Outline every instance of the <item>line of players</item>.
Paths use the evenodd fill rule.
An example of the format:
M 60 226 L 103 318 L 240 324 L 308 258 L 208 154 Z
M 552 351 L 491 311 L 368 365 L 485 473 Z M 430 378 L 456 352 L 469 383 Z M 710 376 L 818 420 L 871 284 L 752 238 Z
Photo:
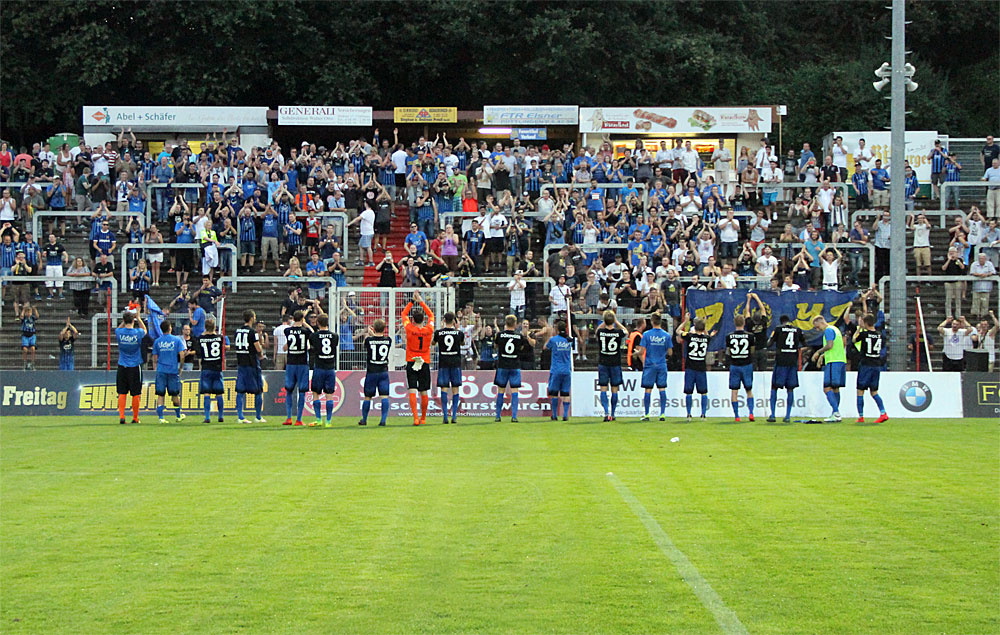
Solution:
M 443 423 L 455 423 L 460 407 L 462 333 L 452 312 L 445 315 L 443 329 L 434 330 L 434 314 L 417 293 L 402 311 L 408 395 L 414 426 L 426 423 L 430 386 L 430 345 L 436 344 L 439 352 L 438 388 Z M 307 391 L 313 391 L 316 421 L 309 426 L 332 425 L 339 336 L 328 329 L 328 316 L 319 315 L 316 332 L 306 323 L 303 311 L 297 311 L 287 332 L 288 354 L 285 375 L 286 425 L 301 425 Z M 207 319 L 205 334 L 197 340 L 194 351 L 186 351 L 184 340 L 172 334 L 169 321 L 161 325 L 163 333 L 153 344 L 156 375 L 157 414 L 161 423 L 165 423 L 165 395 L 171 396 L 177 421 L 185 419 L 180 407 L 180 366 L 184 358 L 195 354 L 203 361 L 198 391 L 204 397 L 205 423 L 210 422 L 211 398 L 215 396 L 220 423 L 223 419 L 222 351 L 230 346 L 229 338 L 215 332 L 215 320 Z M 494 420 L 499 421 L 508 394 L 513 422 L 518 416 L 522 349 L 536 342 L 516 330 L 518 319 L 511 314 L 494 338 L 498 357 L 494 383 L 497 389 Z M 619 388 L 622 384 L 622 354 L 628 334 L 613 312 L 607 311 L 596 331 L 599 346 L 598 383 L 605 421 L 616 421 Z M 636 351 L 642 356 L 643 420 L 649 421 L 653 388 L 659 390 L 660 420 L 666 419 L 667 357 L 673 354 L 673 337 L 663 329 L 660 314 L 651 315 L 650 328 L 643 332 Z M 772 374 L 769 422 L 775 421 L 778 389 L 786 389 L 786 410 L 783 421 L 790 421 L 798 379 L 799 354 L 804 347 L 802 331 L 784 314 L 767 342 L 777 350 Z M 237 418 L 242 423 L 250 423 L 243 414 L 247 394 L 255 395 L 256 422 L 264 424 L 260 359 L 263 352 L 255 330 L 256 314 L 250 309 L 244 313 L 244 325 L 233 334 L 237 358 Z M 706 332 L 704 320 L 685 318 L 675 335 L 685 348 L 684 393 L 688 421 L 692 419 L 693 393 L 701 396 L 701 418 L 708 412 L 707 352 L 714 332 Z M 363 345 L 367 359 L 360 425 L 366 425 L 375 395 L 381 398 L 381 426 L 386 425 L 389 409 L 389 359 L 393 342 L 380 318 L 372 324 Z M 725 337 L 734 420 L 740 421 L 738 392 L 745 390 L 749 421 L 754 421 L 752 334 L 744 329 L 752 299 L 764 310 L 756 294 L 749 294 L 744 314 L 734 317 L 735 330 Z M 138 315 L 126 313 L 116 333 L 119 344 L 118 390 L 120 423 L 124 423 L 127 394 L 132 394 L 133 423 L 137 423 L 142 383 L 139 346 L 147 328 Z M 545 346 L 551 353 L 548 387 L 552 420 L 569 418 L 573 344 L 564 321 L 558 320 Z M 863 422 L 864 392 L 870 392 L 880 412 L 877 424 L 889 419 L 878 391 L 883 338 L 874 327 L 874 316 L 867 315 L 852 340 L 862 356 L 856 385 L 859 422 Z M 839 421 L 840 388 L 846 384 L 846 348 L 840 330 L 818 315 L 812 323 L 823 335 L 824 345 L 812 357 L 824 361 L 824 391 L 833 411 L 827 421 Z M 325 425 L 321 415 L 324 394 L 327 407 Z M 309 355 L 313 357 L 311 382 Z

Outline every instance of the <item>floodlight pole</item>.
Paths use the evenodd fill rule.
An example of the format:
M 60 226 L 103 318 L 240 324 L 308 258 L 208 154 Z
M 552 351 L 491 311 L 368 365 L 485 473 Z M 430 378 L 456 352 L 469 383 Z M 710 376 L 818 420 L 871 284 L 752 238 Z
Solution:
M 890 283 L 889 306 L 890 310 L 889 369 L 902 372 L 906 366 L 906 293 L 905 278 L 906 274 L 905 184 L 904 162 L 906 157 L 905 134 L 905 94 L 906 90 L 905 59 L 905 0 L 892 0 L 891 62 L 891 148 L 890 201 Z

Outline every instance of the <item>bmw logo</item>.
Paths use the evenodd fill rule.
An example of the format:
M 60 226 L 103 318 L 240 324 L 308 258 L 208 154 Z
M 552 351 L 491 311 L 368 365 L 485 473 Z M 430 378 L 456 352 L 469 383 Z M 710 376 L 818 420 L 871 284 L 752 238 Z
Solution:
M 921 412 L 927 409 L 930 405 L 932 401 L 932 392 L 928 385 L 921 381 L 914 380 L 905 383 L 901 388 L 899 394 L 899 398 L 903 407 L 912 412 Z

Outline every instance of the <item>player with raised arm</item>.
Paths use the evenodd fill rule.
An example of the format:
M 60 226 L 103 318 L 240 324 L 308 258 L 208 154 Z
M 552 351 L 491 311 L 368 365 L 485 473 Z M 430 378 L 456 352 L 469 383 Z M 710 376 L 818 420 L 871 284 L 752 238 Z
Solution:
M 430 377 L 430 347 L 434 332 L 434 314 L 420 296 L 419 292 L 415 292 L 412 300 L 405 306 L 401 315 L 406 339 L 406 373 L 410 404 L 415 426 L 423 425 L 426 421 L 429 403 Z M 418 418 L 417 397 L 418 391 L 420 395 L 420 410 Z M 418 302 L 419 306 L 414 308 L 414 302 Z
M 829 422 L 838 422 L 842 420 L 839 410 L 840 400 L 840 388 L 846 385 L 846 346 L 840 330 L 832 324 L 828 323 L 822 315 L 818 315 L 813 320 L 814 327 L 823 333 L 824 346 L 813 354 L 812 359 L 816 363 L 822 354 L 824 362 L 824 375 L 823 386 L 826 397 L 832 408 L 832 415 L 825 420 Z
M 135 424 L 139 423 L 139 413 L 142 390 L 141 365 L 142 365 L 141 344 L 147 330 L 139 315 L 131 312 L 125 312 L 122 317 L 122 321 L 115 330 L 119 353 L 116 377 L 116 385 L 118 397 L 119 424 L 126 424 L 125 411 L 128 394 L 132 397 L 132 410 L 133 416 L 131 422 Z
M 756 298 L 755 294 L 751 292 L 747 296 L 743 314 L 735 316 L 734 321 L 735 330 L 726 336 L 726 348 L 729 359 L 729 387 L 731 391 L 731 400 L 735 421 L 740 422 L 738 398 L 738 392 L 741 386 L 745 389 L 750 422 L 754 422 L 754 409 L 752 389 L 753 381 L 753 361 L 752 354 L 754 335 L 745 330 L 746 321 L 749 317 L 750 308 L 750 301 Z M 758 305 L 763 309 L 759 299 L 757 299 Z
M 243 312 L 244 325 L 236 329 L 234 337 L 234 346 L 237 358 L 236 397 L 236 409 L 239 423 L 249 423 L 244 414 L 246 403 L 247 394 L 255 395 L 255 423 L 267 423 L 262 416 L 263 400 L 263 383 L 260 365 L 260 359 L 263 353 L 263 348 L 256 330 L 257 321 L 255 312 L 249 309 Z
M 456 422 L 460 401 L 460 392 L 462 384 L 462 355 L 461 350 L 465 340 L 463 332 L 458 328 L 456 315 L 452 312 L 444 314 L 444 327 L 434 332 L 433 341 L 438 347 L 438 369 L 437 383 L 439 390 L 439 398 L 444 425 L 449 423 L 449 408 L 451 413 L 450 423 Z
M 497 393 L 495 405 L 495 421 L 501 421 L 501 414 L 507 388 L 510 392 L 512 422 L 518 422 L 517 418 L 519 403 L 519 390 L 521 386 L 521 354 L 525 344 L 523 334 L 517 331 L 518 318 L 512 314 L 506 316 L 504 323 L 504 330 L 498 332 L 493 339 L 498 356 L 494 382 L 497 389 Z
M 643 400 L 644 414 L 639 421 L 648 421 L 651 406 L 652 392 L 654 386 L 659 390 L 660 420 L 665 422 L 666 400 L 666 390 L 668 378 L 667 363 L 667 356 L 672 355 L 673 343 L 671 335 L 662 329 L 662 316 L 657 312 L 650 316 L 650 328 L 643 332 L 638 344 L 643 356 L 641 383 L 644 393 Z
M 882 398 L 878 393 L 880 376 L 883 361 L 881 355 L 884 341 L 882 334 L 875 329 L 875 317 L 870 314 L 865 314 L 862 320 L 861 327 L 854 332 L 853 341 L 861 356 L 857 377 L 857 399 L 858 423 L 863 423 L 864 393 L 868 390 L 880 411 L 880 415 L 874 423 L 883 423 L 889 419 L 886 412 Z
M 701 397 L 701 418 L 706 418 L 709 404 L 706 360 L 710 340 L 717 332 L 707 333 L 703 318 L 696 318 L 692 324 L 688 315 L 679 327 L 678 336 L 684 340 L 685 348 L 685 364 L 684 387 L 685 401 L 688 421 L 692 421 L 693 394 L 696 388 Z M 693 326 L 693 330 L 688 329 L 689 325 Z
M 560 319 L 554 324 L 555 334 L 545 343 L 545 348 L 551 351 L 550 369 L 547 392 L 550 399 L 552 411 L 551 420 L 557 420 L 560 402 L 563 407 L 562 421 L 568 421 L 571 405 L 570 399 L 571 391 L 571 375 L 572 371 L 571 360 L 573 349 L 573 341 L 567 337 L 567 322 Z
M 165 424 L 165 395 L 170 394 L 175 411 L 176 421 L 181 421 L 186 417 L 181 411 L 180 405 L 181 395 L 181 384 L 179 374 L 181 361 L 186 355 L 186 345 L 184 339 L 172 334 L 172 323 L 168 320 L 164 320 L 160 326 L 162 335 L 155 340 L 152 347 L 153 362 L 156 368 L 155 385 L 155 393 L 157 397 L 156 410 L 160 424 Z
M 333 399 L 336 388 L 337 353 L 339 344 L 339 336 L 329 330 L 329 319 L 327 315 L 321 313 L 317 318 L 318 329 L 310 335 L 310 348 L 313 358 L 313 370 L 311 386 L 314 397 L 313 406 L 317 421 L 309 423 L 309 427 L 324 425 L 322 414 L 322 407 L 324 392 L 326 399 L 326 414 L 325 427 L 331 427 L 333 413 L 335 405 Z
M 368 333 L 363 345 L 366 353 L 366 374 L 363 389 L 364 398 L 362 402 L 362 417 L 357 424 L 363 426 L 367 425 L 367 420 L 371 407 L 371 402 L 377 391 L 381 398 L 381 418 L 379 426 L 386 426 L 389 409 L 389 376 L 388 369 L 390 352 L 392 347 L 392 338 L 386 335 L 386 321 L 377 318 L 369 328 Z
M 767 422 L 776 422 L 777 390 L 783 387 L 786 391 L 786 412 L 783 422 L 789 422 L 792 408 L 794 403 L 794 390 L 799 386 L 798 375 L 799 352 L 803 345 L 802 331 L 791 323 L 788 315 L 782 315 L 779 320 L 780 324 L 772 333 L 768 341 L 768 347 L 774 346 L 776 351 L 775 362 L 772 374 L 770 402 L 770 413 Z
M 224 388 L 222 378 L 222 364 L 223 352 L 229 343 L 227 337 L 216 332 L 215 318 L 208 318 L 205 322 L 205 331 L 197 342 L 197 355 L 201 360 L 201 369 L 199 385 L 199 394 L 203 395 L 204 411 L 204 418 L 203 423 L 210 423 L 211 405 L 211 395 L 215 395 L 218 413 L 218 422 L 224 422 L 223 402 L 224 398 Z
M 304 322 L 305 312 L 297 309 L 293 314 L 293 324 L 285 329 L 285 333 L 287 353 L 285 372 L 286 410 L 286 419 L 282 425 L 293 425 L 292 414 L 296 414 L 294 426 L 303 426 L 302 418 L 307 392 L 309 387 L 308 344 L 312 329 Z M 297 402 L 293 399 L 297 389 Z
M 599 347 L 598 372 L 598 385 L 600 393 L 600 401 L 604 410 L 604 422 L 615 421 L 619 388 L 623 384 L 621 355 L 624 348 L 627 332 L 624 326 L 618 321 L 614 312 L 609 310 L 603 313 L 603 320 L 596 330 Z M 610 385 L 611 394 L 609 407 L 608 390 Z

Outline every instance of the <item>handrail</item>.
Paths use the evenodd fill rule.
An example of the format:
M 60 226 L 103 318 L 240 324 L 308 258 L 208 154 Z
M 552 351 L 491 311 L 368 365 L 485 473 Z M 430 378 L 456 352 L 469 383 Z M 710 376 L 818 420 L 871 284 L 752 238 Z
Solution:
M 850 249 L 858 249 L 863 248 L 869 250 L 869 288 L 875 284 L 873 263 L 875 258 L 875 247 L 873 243 L 858 243 L 850 242 L 848 243 L 823 243 L 827 246 L 831 246 L 835 247 L 839 250 Z M 769 245 L 773 249 L 783 249 L 787 247 L 796 248 L 800 249 L 806 245 L 802 242 L 783 243 L 776 241 L 766 241 L 758 245 L 755 253 L 759 257 L 764 247 Z
M 604 249 L 628 250 L 628 243 L 589 243 L 585 244 L 573 245 L 585 252 L 598 252 Z M 548 254 L 553 251 L 557 251 L 570 244 L 564 243 L 562 244 L 546 244 L 543 248 L 543 272 L 546 277 L 550 278 L 548 262 Z
M 822 182 L 814 183 L 790 182 L 786 182 L 774 184 L 765 184 L 760 180 L 755 185 L 760 188 L 777 189 L 805 189 L 803 188 L 818 189 L 822 186 Z M 846 205 L 849 198 L 849 190 L 848 183 L 844 182 L 830 182 L 831 187 L 842 190 L 842 197 Z M 743 184 L 737 181 L 736 184 L 742 186 Z
M 925 282 L 934 283 L 964 281 L 992 281 L 1000 283 L 1000 275 L 994 275 L 983 278 L 970 275 L 933 275 L 929 276 L 919 275 L 906 275 L 904 279 L 907 282 Z M 882 299 L 881 306 L 884 311 L 885 299 L 885 284 L 890 281 L 890 276 L 886 275 L 879 279 L 879 292 Z M 997 301 L 997 314 L 1000 315 L 1000 294 L 998 294 Z
M 589 182 L 585 184 L 572 182 L 570 183 L 546 183 L 542 184 L 539 190 L 539 194 L 548 189 L 588 189 L 590 186 Z M 648 195 L 649 189 L 646 184 L 633 180 L 632 187 L 641 191 L 641 197 L 644 214 L 648 211 Z M 622 189 L 628 186 L 626 183 L 598 183 L 597 187 L 602 190 L 611 189 Z
M 949 216 L 961 215 L 964 220 L 967 215 L 961 210 L 929 210 L 925 209 L 923 210 L 913 210 L 907 213 L 915 217 L 920 214 L 927 216 L 938 216 L 940 219 L 940 228 L 946 228 L 946 217 Z M 853 212 L 850 218 L 852 227 L 857 218 L 867 216 L 879 216 L 883 214 L 883 210 L 871 209 L 858 209 Z
M 952 187 L 956 187 L 960 188 L 965 187 L 978 187 L 987 189 L 991 186 L 989 182 L 979 180 L 981 181 L 961 181 L 943 182 L 940 186 L 940 209 L 943 211 L 946 207 L 948 189 Z
M 152 203 L 155 198 L 155 190 L 162 189 L 203 189 L 207 191 L 207 185 L 200 183 L 167 183 L 151 182 L 146 184 L 146 199 L 145 214 L 147 226 L 152 223 L 152 215 L 153 207 Z
M 78 217 L 83 216 L 88 216 L 92 219 L 95 210 L 80 212 L 72 212 L 68 210 L 41 210 L 34 212 L 32 219 L 32 231 L 37 241 L 39 234 L 40 217 L 45 217 L 74 216 Z M 145 219 L 142 215 L 135 212 L 120 212 L 108 210 L 107 215 L 111 217 L 135 217 L 138 221 L 144 230 L 147 226 L 145 223 Z M 89 237 L 87 242 L 90 242 Z
M 34 275 L 28 276 L 6 275 L 0 275 L 0 283 L 11 281 L 15 283 L 20 282 L 81 282 L 79 277 L 63 275 L 61 276 L 48 276 Z M 119 282 L 114 276 L 106 279 L 97 279 L 95 275 L 92 280 L 95 285 L 110 282 L 112 287 L 111 292 L 112 312 L 117 314 Z M 3 309 L 4 301 L 0 297 L 0 327 L 3 326 Z M 94 275 L 91 271 L 91 276 Z
M 127 252 L 131 249 L 162 249 L 166 250 L 175 249 L 201 249 L 201 245 L 197 243 L 127 243 L 121 247 L 121 270 L 123 274 L 123 281 L 127 280 L 128 273 L 127 262 Z M 224 249 L 231 251 L 231 271 L 238 276 L 238 261 L 236 245 L 230 244 L 220 244 L 217 248 Z

